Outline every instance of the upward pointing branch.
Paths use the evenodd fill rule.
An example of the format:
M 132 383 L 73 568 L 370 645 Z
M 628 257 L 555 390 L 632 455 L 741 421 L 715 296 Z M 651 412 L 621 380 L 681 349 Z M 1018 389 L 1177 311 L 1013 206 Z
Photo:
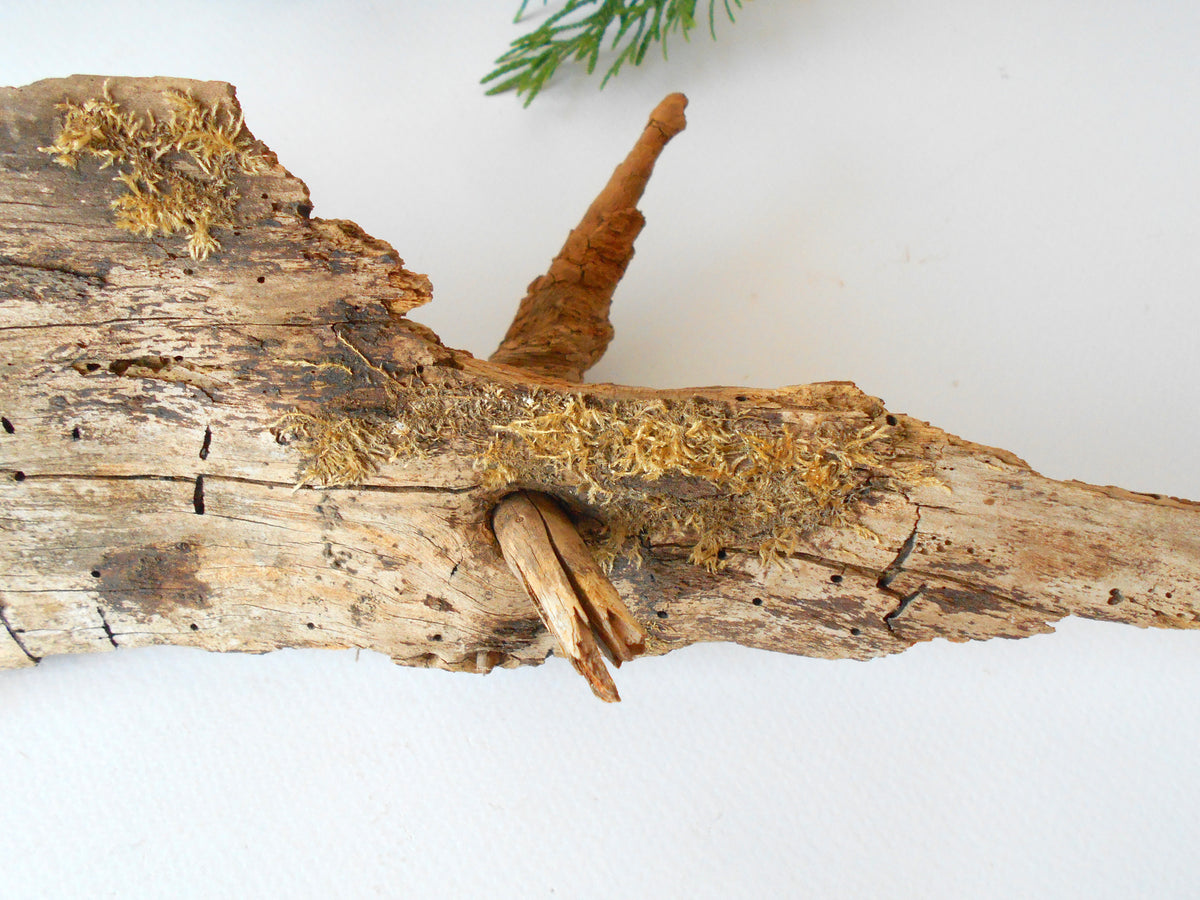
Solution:
M 668 141 L 685 127 L 686 96 L 674 92 L 659 103 L 627 158 L 621 163 L 568 238 L 546 273 L 532 282 L 504 339 L 490 360 L 575 382 L 602 356 L 614 334 L 608 314 L 612 295 L 633 254 L 633 245 L 646 220 L 636 208 L 658 157 Z

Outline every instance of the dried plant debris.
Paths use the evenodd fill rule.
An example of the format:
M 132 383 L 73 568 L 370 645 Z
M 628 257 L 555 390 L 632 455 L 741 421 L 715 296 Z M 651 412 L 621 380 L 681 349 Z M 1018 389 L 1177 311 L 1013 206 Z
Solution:
M 866 493 L 929 480 L 925 462 L 904 456 L 896 428 L 858 419 L 826 419 L 815 431 L 702 397 L 676 401 L 597 398 L 582 391 L 527 390 L 467 382 L 442 387 L 410 380 L 393 386 L 396 406 L 392 417 L 323 417 L 294 412 L 277 425 L 281 439 L 298 440 L 308 459 L 300 475 L 302 483 L 330 486 L 359 483 L 384 463 L 419 455 L 450 442 L 474 455 L 482 487 L 493 492 L 527 488 L 551 492 L 595 516 L 606 528 L 597 554 L 609 564 L 620 554 L 638 560 L 640 536 L 676 539 L 690 548 L 691 562 L 716 570 L 723 566 L 726 548 L 754 546 L 764 563 L 788 555 L 819 525 L 861 528 L 853 511 Z
M 397 422 L 379 418 L 352 416 L 325 417 L 299 412 L 293 412 L 281 418 L 273 429 L 278 441 L 283 444 L 298 443 L 307 457 L 299 475 L 298 486 L 315 485 L 323 487 L 338 487 L 360 484 L 376 472 L 383 463 L 395 460 L 408 445 L 401 437 L 403 430 Z
M 205 105 L 184 91 L 172 90 L 164 92 L 171 111 L 163 122 L 127 111 L 112 99 L 106 87 L 103 96 L 78 103 L 68 100 L 58 105 L 66 113 L 53 145 L 40 148 L 66 167 L 75 168 L 86 155 L 100 158 L 100 169 L 112 167 L 126 191 L 112 203 L 117 227 L 142 235 L 188 233 L 188 254 L 202 260 L 221 246 L 212 229 L 231 226 L 239 196 L 233 183 L 236 174 L 262 174 L 271 164 L 244 129 L 243 120 L 228 104 Z

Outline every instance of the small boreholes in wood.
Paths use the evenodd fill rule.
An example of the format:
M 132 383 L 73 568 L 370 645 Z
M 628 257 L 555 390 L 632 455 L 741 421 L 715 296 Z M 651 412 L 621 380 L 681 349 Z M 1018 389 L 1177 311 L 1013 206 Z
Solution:
M 663 610 L 656 611 L 656 616 L 660 619 L 667 619 L 668 615 L 667 611 Z
M 832 574 L 829 579 L 832 583 L 837 584 L 842 583 L 844 577 L 840 574 Z
M 763 599 L 759 597 L 754 597 L 751 603 L 756 606 L 763 606 Z
M 199 630 L 199 628 L 198 624 L 193 622 L 189 626 L 191 631 L 195 632 Z
M 1173 592 L 1169 591 L 1165 593 L 1165 598 L 1168 599 L 1172 599 L 1173 595 Z
M 850 634 L 853 636 L 860 636 L 862 633 L 861 629 L 856 627 L 850 628 Z
M 265 283 L 265 276 L 258 276 L 256 279 L 257 283 L 261 284 Z
M 429 640 L 433 642 L 441 642 L 443 639 L 443 635 L 439 634 L 434 634 L 430 636 Z
M 308 630 L 314 630 L 316 629 L 316 625 L 312 622 L 307 622 L 306 626 Z
M 90 576 L 97 579 L 101 577 L 101 571 L 97 569 L 90 570 Z
M 212 435 L 211 428 L 206 426 L 202 442 L 202 446 L 199 452 L 199 458 L 202 460 L 207 460 L 210 450 Z
M 72 430 L 70 435 L 72 441 L 77 441 L 81 440 L 82 435 L 81 430 L 79 426 L 75 426 Z
M 1121 603 L 1126 599 L 1120 590 L 1116 588 L 1112 588 L 1109 593 L 1108 604 L 1111 606 L 1115 606 Z
M 269 199 L 269 194 L 265 192 L 261 194 L 261 199 Z
M 15 428 L 12 422 L 6 417 L 0 417 L 0 425 L 7 434 L 15 434 Z
M 896 416 L 889 413 L 885 418 L 885 423 L 889 426 L 895 426 L 898 424 L 898 420 Z
M 195 485 L 193 495 L 193 503 L 194 511 L 197 515 L 201 515 L 205 514 L 204 481 L 204 475 L 198 475 L 195 481 Z
M 18 482 L 23 482 L 26 478 L 26 474 L 22 471 L 15 471 L 13 477 L 13 479 Z
M 718 560 L 725 560 L 728 555 L 727 551 L 723 548 L 718 550 L 716 556 Z
M 737 395 L 735 398 L 736 401 L 741 402 L 745 402 L 749 399 L 747 395 Z
M 190 276 L 194 274 L 194 270 L 190 268 L 184 268 L 182 273 L 186 276 Z

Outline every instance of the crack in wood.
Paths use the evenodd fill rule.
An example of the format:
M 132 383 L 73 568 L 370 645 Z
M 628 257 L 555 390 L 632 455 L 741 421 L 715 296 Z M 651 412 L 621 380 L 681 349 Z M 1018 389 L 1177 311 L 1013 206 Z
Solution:
M 209 481 L 246 484 L 258 486 L 286 488 L 290 491 L 314 491 L 322 493 L 351 493 L 361 491 L 392 494 L 419 494 L 426 493 L 456 495 L 469 494 L 480 489 L 476 486 L 457 487 L 424 485 L 370 485 L 318 487 L 287 482 L 210 473 L 206 473 L 202 476 Z M 21 481 L 160 481 L 195 485 L 195 477 L 182 475 L 69 473 L 42 473 L 30 474 L 7 468 L 0 468 L 0 472 L 10 476 L 22 475 Z
M 901 597 L 896 607 L 884 617 L 884 622 L 887 627 L 889 632 L 895 634 L 893 623 L 904 613 L 911 603 L 921 595 L 927 586 L 923 583 L 920 587 L 908 594 Z
M 198 317 L 138 317 L 134 316 L 90 322 L 68 322 L 22 325 L 0 324 L 0 333 L 8 331 L 93 328 L 127 324 L 173 324 L 180 329 L 237 329 L 250 327 L 307 330 L 315 330 L 336 326 L 351 326 L 364 324 L 337 319 L 302 322 L 273 320 L 211 320 Z
M 108 622 L 102 607 L 97 607 L 96 610 L 100 618 L 103 629 L 108 639 L 114 648 L 118 648 L 119 646 L 114 633 Z
M 879 575 L 877 585 L 881 590 L 887 590 L 891 584 L 900 573 L 915 547 L 921 518 L 921 506 L 916 504 L 916 517 L 911 532 L 900 548 L 895 558 Z
M 89 283 L 93 287 L 100 290 L 104 289 L 107 283 L 103 277 L 94 273 L 73 269 L 67 266 L 16 260 L 10 257 L 0 256 L 0 268 L 28 269 L 55 274 L 63 275 Z
M 0 332 L 64 329 L 95 328 L 129 324 L 179 324 L 179 327 L 188 327 L 179 323 L 187 322 L 184 318 L 170 317 L 124 317 L 93 322 L 51 323 L 23 325 L 0 325 Z
M 0 621 L 4 626 L 9 635 L 18 648 L 22 651 L 29 660 L 36 664 L 41 661 L 41 657 L 37 656 L 31 652 L 25 644 L 19 631 L 13 627 L 8 618 L 8 607 L 4 606 L 0 606 Z

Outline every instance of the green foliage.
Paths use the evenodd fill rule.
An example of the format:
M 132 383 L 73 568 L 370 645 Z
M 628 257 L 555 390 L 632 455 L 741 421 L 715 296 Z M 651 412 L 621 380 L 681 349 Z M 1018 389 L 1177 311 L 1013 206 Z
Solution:
M 616 53 L 601 82 L 601 88 L 628 62 L 635 66 L 641 63 L 652 44 L 661 43 L 666 58 L 668 36 L 676 30 L 685 41 L 697 23 L 696 14 L 700 0 L 565 0 L 562 7 L 548 16 L 540 26 L 515 40 L 508 51 L 496 60 L 496 68 L 481 80 L 483 84 L 493 83 L 487 92 L 492 95 L 515 89 L 529 104 L 551 78 L 561 63 L 568 61 L 586 62 L 587 72 L 594 73 L 608 36 L 613 35 L 608 50 Z M 743 0 L 709 0 L 707 14 L 709 35 L 716 37 L 716 7 L 720 1 L 730 22 L 734 21 L 734 7 L 741 9 Z M 522 0 L 515 21 L 520 22 L 530 0 Z

